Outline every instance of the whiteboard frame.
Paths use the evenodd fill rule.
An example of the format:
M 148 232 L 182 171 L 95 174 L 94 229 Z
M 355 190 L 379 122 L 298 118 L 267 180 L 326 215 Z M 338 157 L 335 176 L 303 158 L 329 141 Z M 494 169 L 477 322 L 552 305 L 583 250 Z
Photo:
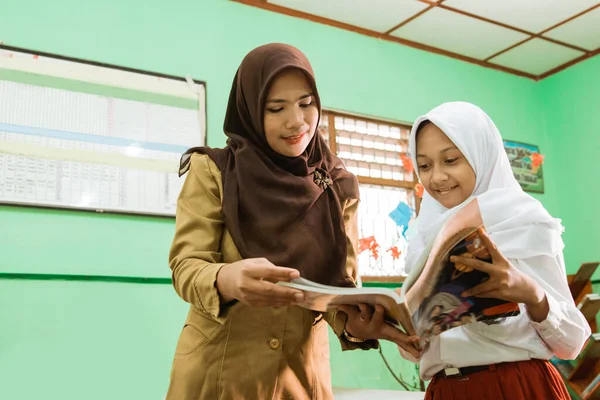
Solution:
M 52 59 L 71 62 L 123 72 L 139 74 L 146 76 L 162 78 L 183 82 L 187 82 L 186 77 L 182 77 L 122 66 L 60 55 L 46 52 L 5 45 L 0 42 L 0 50 L 11 51 L 49 58 Z M 130 210 L 124 210 L 105 208 L 87 207 L 51 204 L 41 202 L 37 203 L 31 203 L 19 201 L 13 201 L 0 199 L 0 206 L 9 206 L 27 208 L 45 209 L 71 211 L 87 213 L 100 213 L 116 215 L 153 217 L 174 219 L 176 215 L 169 213 L 149 212 Z M 204 86 L 204 98 L 199 100 L 204 102 L 204 131 L 202 134 L 204 141 L 203 145 L 207 145 L 208 131 L 208 126 L 207 93 L 208 89 L 206 81 L 190 78 L 193 83 Z M 198 98 L 198 94 L 193 94 L 194 98 Z M 83 82 L 97 83 L 86 80 Z M 117 87 L 123 87 L 120 85 L 114 85 Z M 106 85 L 106 83 L 98 83 Z

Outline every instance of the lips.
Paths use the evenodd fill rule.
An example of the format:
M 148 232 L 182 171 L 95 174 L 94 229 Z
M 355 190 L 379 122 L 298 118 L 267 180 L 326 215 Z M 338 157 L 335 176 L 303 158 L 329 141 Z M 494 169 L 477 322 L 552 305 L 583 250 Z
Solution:
M 301 141 L 302 137 L 303 138 L 306 133 L 305 131 L 304 133 L 296 135 L 289 136 L 287 137 L 283 137 L 283 138 L 287 143 L 291 144 L 295 144 Z
M 454 185 L 456 186 L 452 186 L 444 188 L 436 189 L 435 191 L 438 195 L 443 196 L 447 195 L 453 191 L 454 189 L 458 188 L 458 185 Z

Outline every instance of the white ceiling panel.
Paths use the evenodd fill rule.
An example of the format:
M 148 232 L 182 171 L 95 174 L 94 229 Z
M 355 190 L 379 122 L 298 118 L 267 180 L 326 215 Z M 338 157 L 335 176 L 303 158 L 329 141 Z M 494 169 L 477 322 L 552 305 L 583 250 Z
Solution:
M 388 41 L 399 38 L 414 42 L 406 44 L 419 48 L 426 46 L 434 53 L 439 49 L 449 52 L 448 56 L 471 62 L 506 71 L 505 67 L 536 77 L 600 49 L 600 0 L 445 0 L 441 3 L 418 0 L 233 0 L 269 10 L 277 9 L 269 5 L 279 6 L 303 13 L 302 18 L 336 26 L 332 21 L 347 24 L 349 31 L 356 27 L 380 33 L 376 35 L 365 33 Z M 412 19 L 388 35 L 382 35 L 409 19 Z M 542 35 L 530 40 L 529 32 Z M 296 14 L 282 9 L 283 14 Z M 502 51 L 498 57 L 487 59 Z M 556 28 L 549 30 L 553 25 L 562 24 Z M 568 46 L 578 47 L 581 52 Z
M 524 34 L 489 23 L 465 16 L 461 14 L 439 8 L 433 8 L 390 34 L 395 36 L 478 59 L 484 59 L 529 37 Z
M 447 0 L 442 4 L 455 8 L 515 27 L 535 33 L 538 33 L 579 13 L 597 4 L 599 0 Z
M 270 3 L 293 9 L 375 31 L 380 32 L 385 32 L 429 6 L 427 4 L 414 0 L 269 0 Z
M 599 7 L 573 20 L 550 31 L 543 35 L 566 43 L 575 45 L 588 50 L 595 50 L 600 48 L 600 7 Z
M 531 40 L 504 53 L 490 60 L 491 63 L 515 69 L 536 75 L 542 74 L 574 59 L 585 53 L 541 39 L 536 39 Z

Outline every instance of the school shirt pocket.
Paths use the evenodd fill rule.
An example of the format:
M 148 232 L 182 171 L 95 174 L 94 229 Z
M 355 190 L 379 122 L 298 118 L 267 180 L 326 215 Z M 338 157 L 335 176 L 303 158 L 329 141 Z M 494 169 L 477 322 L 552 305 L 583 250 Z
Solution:
M 191 306 L 189 313 L 179 338 L 175 352 L 176 358 L 185 358 L 193 355 L 200 349 L 213 340 L 216 335 L 221 331 L 223 325 L 213 319 L 199 310 L 195 310 L 193 306 Z

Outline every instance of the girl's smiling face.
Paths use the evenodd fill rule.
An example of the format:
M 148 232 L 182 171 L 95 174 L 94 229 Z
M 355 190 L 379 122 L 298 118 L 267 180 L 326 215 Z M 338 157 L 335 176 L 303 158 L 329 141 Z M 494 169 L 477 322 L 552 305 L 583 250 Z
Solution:
M 423 122 L 419 128 L 416 139 L 417 166 L 421 183 L 427 192 L 431 196 L 443 206 L 449 209 L 459 205 L 469 198 L 475 189 L 476 179 L 475 172 L 463 154 L 441 129 L 431 122 Z

